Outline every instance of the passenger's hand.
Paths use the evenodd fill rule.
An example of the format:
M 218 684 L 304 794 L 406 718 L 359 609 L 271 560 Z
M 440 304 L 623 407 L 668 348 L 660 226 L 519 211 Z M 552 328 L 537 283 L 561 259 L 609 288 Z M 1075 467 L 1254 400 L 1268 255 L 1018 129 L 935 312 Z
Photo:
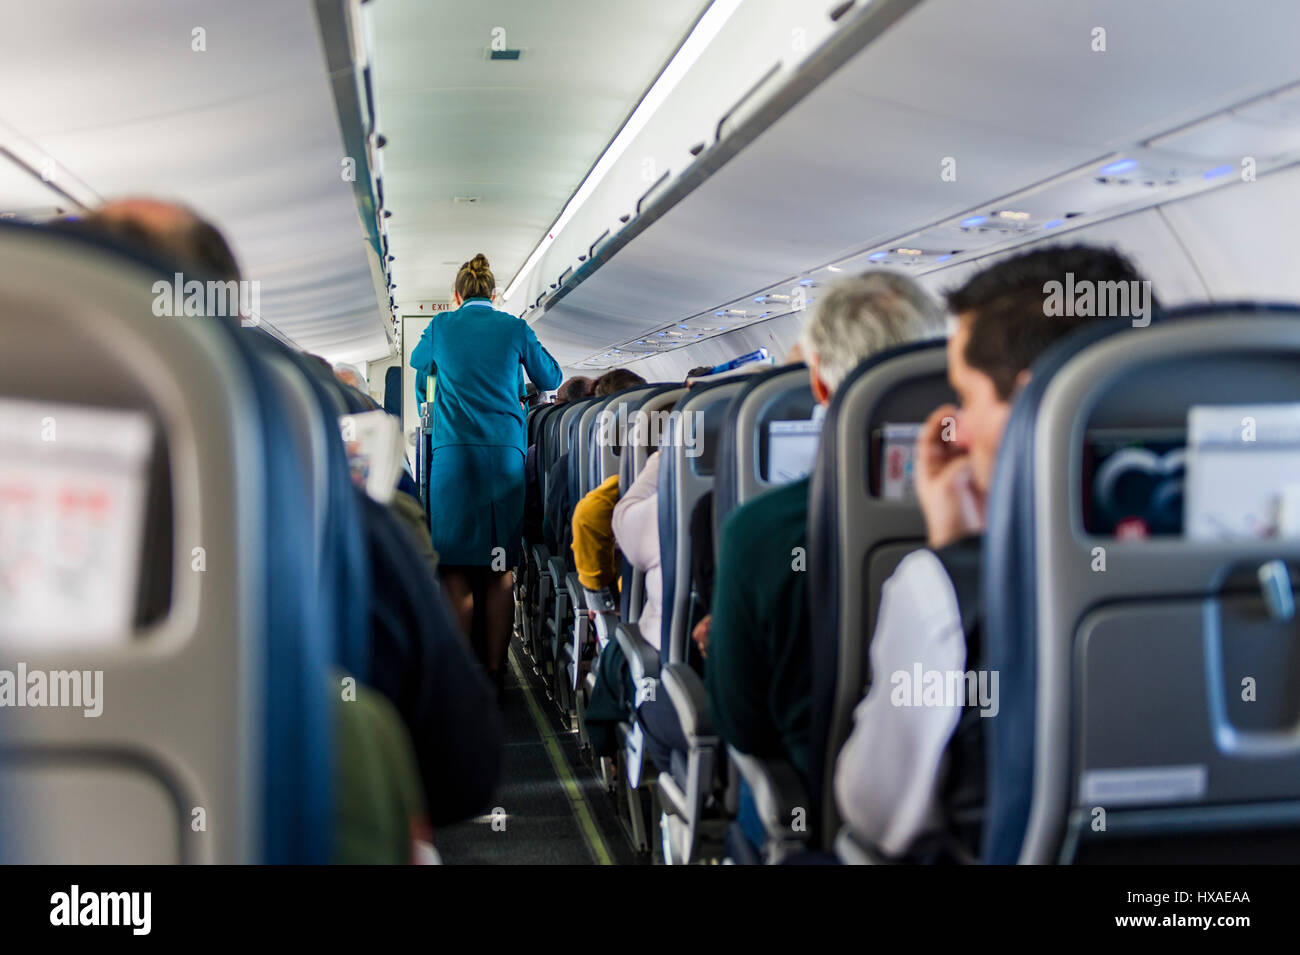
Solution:
M 711 624 L 711 614 L 706 616 L 698 622 L 692 632 L 692 638 L 703 657 L 707 657 L 707 649 L 709 641 L 710 628 Z
M 960 411 L 954 405 L 944 405 L 934 411 L 924 424 L 917 444 L 915 477 L 918 499 L 926 521 L 928 544 L 934 550 L 983 529 L 983 502 L 973 483 L 973 476 L 968 451 L 960 433 Z

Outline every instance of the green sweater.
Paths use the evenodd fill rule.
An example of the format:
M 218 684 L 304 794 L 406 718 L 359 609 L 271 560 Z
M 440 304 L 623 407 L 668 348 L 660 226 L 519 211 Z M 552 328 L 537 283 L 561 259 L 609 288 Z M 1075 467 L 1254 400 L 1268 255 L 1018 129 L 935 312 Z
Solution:
M 751 756 L 785 756 L 807 782 L 811 693 L 811 670 L 806 571 L 808 478 L 762 494 L 734 511 L 723 525 L 716 574 L 705 678 L 713 720 L 725 741 Z

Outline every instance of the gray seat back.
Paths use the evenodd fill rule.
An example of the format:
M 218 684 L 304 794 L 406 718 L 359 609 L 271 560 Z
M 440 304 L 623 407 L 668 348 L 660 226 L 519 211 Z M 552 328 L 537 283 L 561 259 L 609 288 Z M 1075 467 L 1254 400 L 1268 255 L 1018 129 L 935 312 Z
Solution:
M 901 473 L 890 482 L 887 468 L 903 469 L 906 456 L 905 446 L 886 437 L 889 426 L 921 424 L 936 407 L 955 400 L 946 378 L 946 355 L 943 341 L 894 349 L 866 361 L 842 382 L 828 409 L 810 493 L 808 566 L 813 666 L 812 769 L 822 781 L 822 832 L 830 840 L 840 825 L 832 786 L 835 758 L 851 730 L 853 711 L 868 687 L 868 652 L 884 583 L 908 553 L 924 545 L 926 528 L 915 497 L 900 495 Z
M 632 485 L 657 447 L 654 442 L 663 438 L 651 424 L 656 418 L 668 412 L 686 390 L 684 386 L 659 384 L 636 390 L 627 405 L 628 436 L 629 446 L 619 455 L 620 496 Z M 621 598 L 622 618 L 626 623 L 637 622 L 644 599 L 644 572 L 624 561 L 623 590 Z
M 813 417 L 817 404 L 812 395 L 809 375 L 806 365 L 798 364 L 780 367 L 750 376 L 732 402 L 722 436 L 715 488 L 713 521 L 715 557 L 721 538 L 721 529 L 726 519 L 736 507 L 765 490 L 796 480 L 798 475 L 778 474 L 769 466 L 770 428 L 774 423 L 808 421 Z M 810 471 L 814 459 L 810 455 L 807 466 Z
M 171 510 L 170 566 L 144 569 L 170 575 L 170 604 L 153 620 L 131 624 L 89 642 L 50 632 L 37 641 L 12 635 L 0 619 L 0 669 L 102 673 L 102 714 L 89 719 L 76 707 L 5 708 L 0 774 L 6 808 L 0 827 L 7 862 L 257 862 L 261 843 L 261 645 L 265 642 L 262 477 L 257 456 L 263 441 L 249 383 L 226 335 L 208 319 L 157 318 L 151 309 L 156 272 L 90 245 L 77 250 L 34 229 L 0 233 L 0 307 L 4 312 L 0 366 L 0 402 L 31 401 L 57 424 L 62 409 L 110 409 L 141 414 L 158 439 Z M 73 459 L 71 475 L 95 473 L 93 464 Z M 48 449 L 51 463 L 60 455 L 56 440 Z
M 691 388 L 678 402 L 674 409 L 667 441 L 662 451 L 660 465 L 660 546 L 664 605 L 661 651 L 666 662 L 686 662 L 691 612 L 691 550 L 690 525 L 692 513 L 700 498 L 713 487 L 720 435 L 732 401 L 745 385 L 744 378 Z
M 1201 308 L 1202 315 L 1115 334 L 1078 351 L 1044 386 L 1032 427 L 1032 561 L 1019 571 L 1030 579 L 1037 616 L 1025 630 L 1035 662 L 1032 793 L 1020 861 L 1263 861 L 1295 856 L 1300 839 L 1300 621 L 1287 609 L 1300 559 L 1300 538 L 1213 540 L 1174 534 L 1126 541 L 1088 529 L 1088 452 L 1102 435 L 1168 433 L 1187 428 L 1189 407 L 1295 403 L 1300 362 L 1300 312 L 1226 306 Z M 1225 444 L 1246 449 L 1249 409 L 1242 408 L 1242 424 Z M 1261 569 L 1281 571 L 1276 591 L 1261 592 Z M 1189 458 L 1186 488 L 1205 478 L 1205 465 Z M 1226 489 L 1222 502 L 1230 505 L 1236 489 Z M 1275 468 L 1262 453 L 1258 469 Z M 1295 448 L 1294 433 L 1279 448 Z M 1276 484 L 1292 480 L 1279 470 Z

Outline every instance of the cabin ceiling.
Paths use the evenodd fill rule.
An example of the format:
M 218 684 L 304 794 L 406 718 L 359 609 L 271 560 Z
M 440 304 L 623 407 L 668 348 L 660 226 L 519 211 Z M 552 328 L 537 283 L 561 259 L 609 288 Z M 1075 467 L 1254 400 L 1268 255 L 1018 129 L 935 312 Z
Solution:
M 501 289 L 522 265 L 709 3 L 705 0 L 498 0 L 483 2 L 379 0 L 363 7 L 371 50 L 375 109 L 379 129 L 388 142 L 380 153 L 385 207 L 394 213 L 387 225 L 397 303 L 449 300 L 457 266 L 479 251 L 487 255 Z M 502 46 L 523 51 L 518 60 L 489 60 L 495 30 Z
M 218 224 L 233 245 L 247 278 L 260 282 L 262 317 L 301 347 L 334 360 L 377 358 L 389 353 L 385 308 L 381 311 L 353 192 L 340 173 L 342 145 L 312 3 L 253 0 L 113 0 L 41 0 L 7 3 L 0 17 L 0 144 L 36 168 L 47 157 L 56 163 L 55 185 L 66 185 L 74 198 L 91 205 L 103 198 L 142 194 L 184 201 Z M 0 210 L 41 217 L 76 206 L 0 155 Z M 195 30 L 202 30 L 203 50 L 195 49 Z
M 1300 5 L 1288 0 L 1262 0 L 1231 16 L 1215 0 L 1094 0 L 1086 5 L 1057 0 L 923 0 L 732 159 L 539 315 L 528 315 L 543 342 L 570 368 L 599 350 L 701 315 L 855 252 L 1059 175 L 1161 133 L 1300 80 L 1293 38 L 1300 33 Z M 956 158 L 956 181 L 941 180 L 941 159 Z M 1106 29 L 1106 52 L 1092 51 L 1093 30 Z

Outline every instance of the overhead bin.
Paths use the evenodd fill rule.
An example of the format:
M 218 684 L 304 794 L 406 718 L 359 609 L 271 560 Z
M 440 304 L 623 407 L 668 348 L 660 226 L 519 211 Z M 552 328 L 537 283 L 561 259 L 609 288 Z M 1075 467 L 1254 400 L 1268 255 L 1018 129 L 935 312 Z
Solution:
M 725 136 L 686 161 L 639 211 L 589 252 L 587 259 L 525 315 L 564 365 L 598 368 L 677 348 L 806 307 L 836 271 L 892 265 L 922 274 L 959 265 L 979 256 L 1242 180 L 1241 159 L 1250 156 L 1255 177 L 1300 159 L 1300 139 L 1287 119 L 1300 73 L 1285 39 L 1300 27 L 1300 9 L 1277 4 L 1238 26 L 1236 42 L 1203 59 L 1186 53 L 1204 42 L 1202 24 L 1218 14 L 1215 5 L 1199 0 L 1176 23 L 1149 7 L 1109 0 L 1078 10 L 1044 9 L 1025 0 L 998 0 L 977 6 L 949 0 L 916 4 L 871 3 L 845 14 L 822 44 L 721 125 Z M 551 283 L 570 265 L 558 240 L 537 270 Z M 1095 23 L 1108 24 L 1108 48 L 1096 52 L 1090 40 Z M 646 186 L 626 191 L 627 212 Z M 603 219 L 588 230 L 593 238 L 609 225 Z

